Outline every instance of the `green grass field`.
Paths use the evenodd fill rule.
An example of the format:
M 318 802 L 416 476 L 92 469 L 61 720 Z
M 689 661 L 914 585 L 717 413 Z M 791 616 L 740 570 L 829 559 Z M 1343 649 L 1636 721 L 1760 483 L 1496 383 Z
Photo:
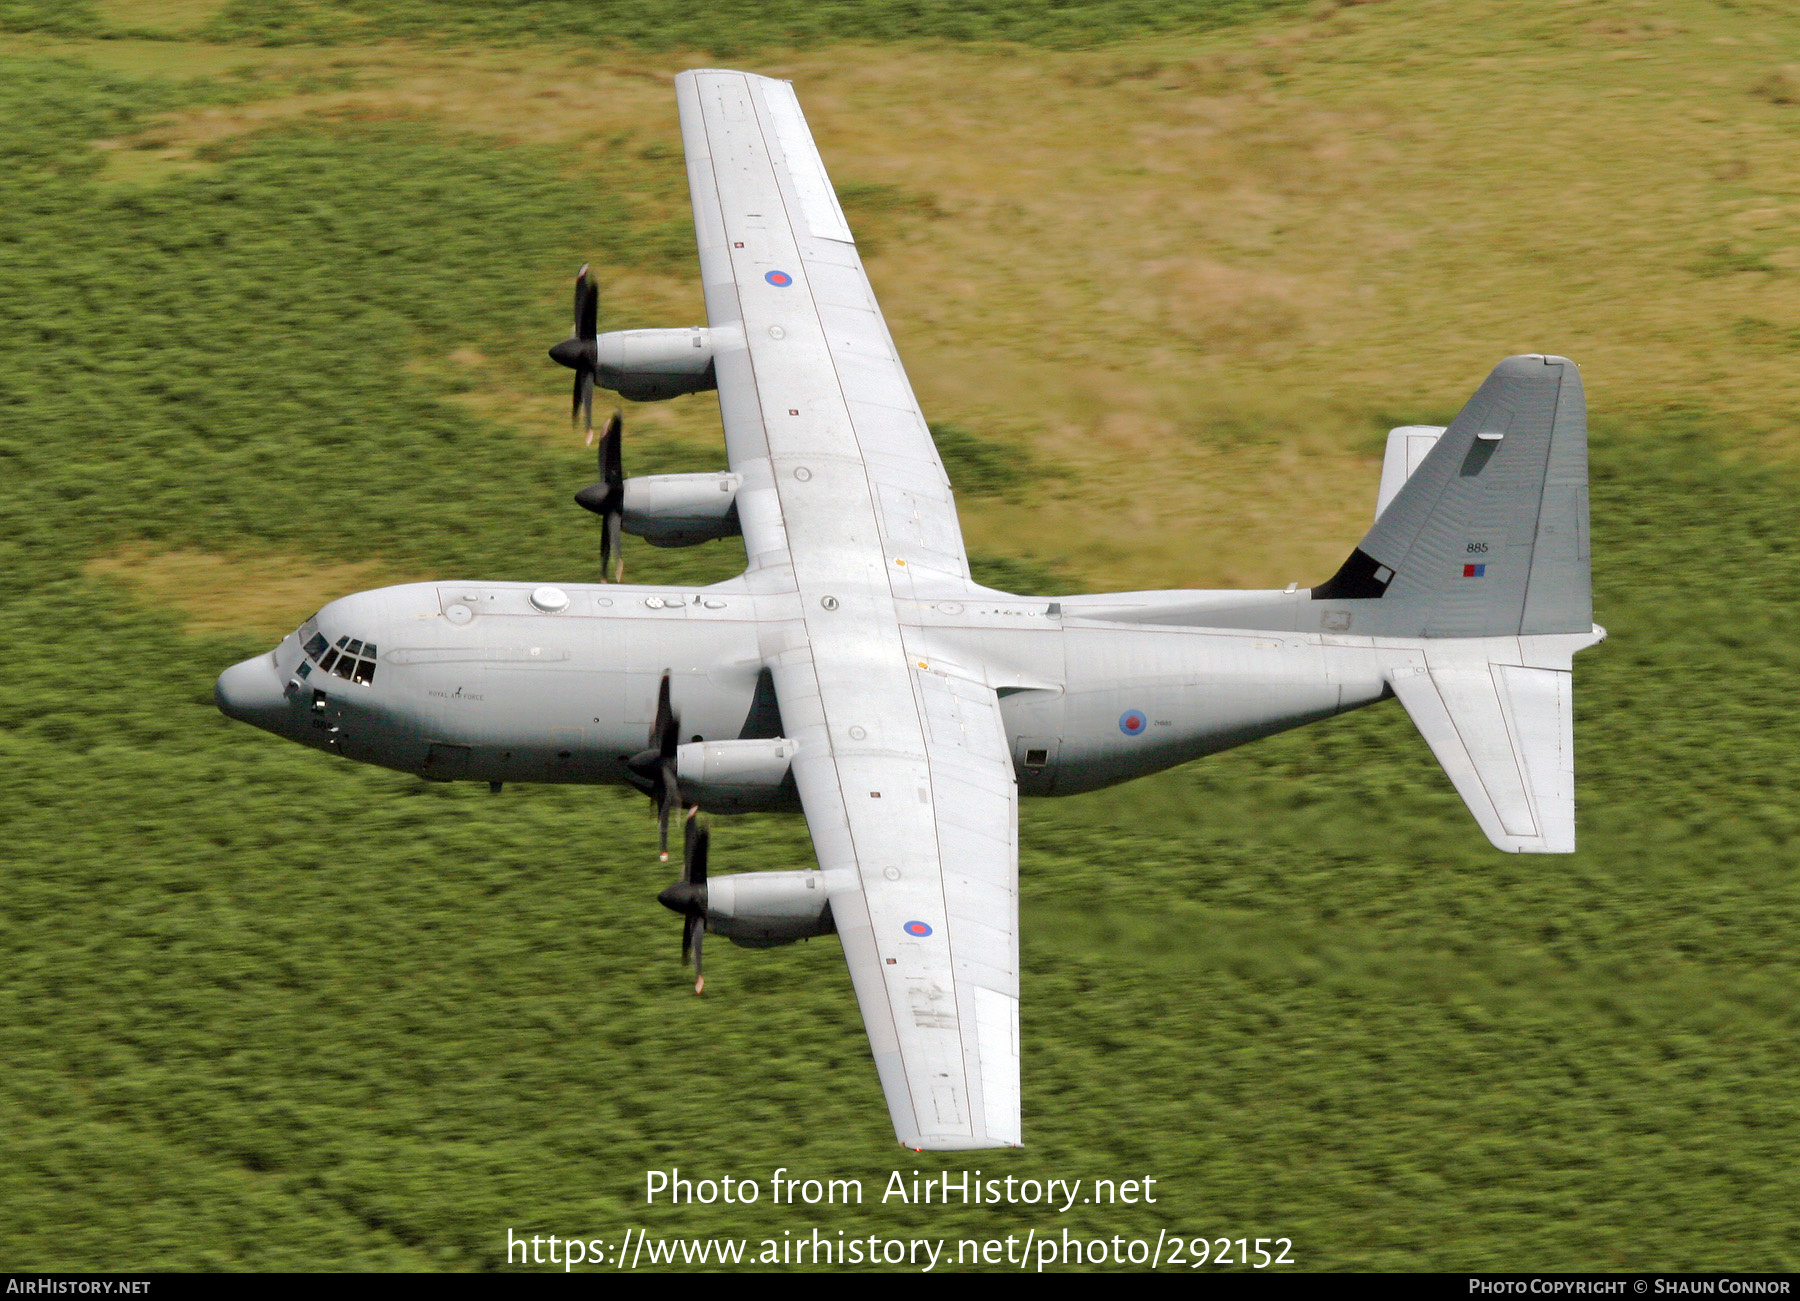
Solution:
M 1205 1234 L 1289 1238 L 1304 1269 L 1800 1269 L 1796 1005 L 1800 454 L 1800 21 L 1778 4 L 1386 4 L 1308 9 L 1261 3 L 760 6 L 724 39 L 655 3 L 598 36 L 575 4 L 430 6 L 394 0 L 47 3 L 0 2 L 0 782 L 7 884 L 0 906 L 0 1264 L 10 1269 L 500 1268 L 507 1233 L 940 1236 Z M 1555 859 L 1494 853 L 1393 702 L 1114 791 L 1023 809 L 1025 1150 L 946 1160 L 895 1148 L 836 942 L 759 952 L 712 946 L 707 998 L 690 995 L 644 801 L 617 791 L 434 786 L 308 753 L 219 716 L 212 679 L 343 590 L 425 575 L 577 581 L 598 576 L 594 521 L 569 502 L 593 466 L 566 426 L 566 377 L 541 355 L 566 329 L 567 277 L 586 258 L 601 268 L 608 324 L 687 324 L 700 311 L 668 74 L 719 56 L 795 78 L 950 466 L 982 576 L 1027 590 L 1322 579 L 1362 532 L 1388 424 L 1450 414 L 1500 355 L 1553 349 L 1585 363 L 1593 420 L 1595 607 L 1612 638 L 1576 662 L 1581 853 Z M 645 1207 L 645 1169 L 860 1177 L 873 1194 L 894 1169 L 1159 1180 L 1155 1207 Z M 629 472 L 721 464 L 716 408 L 702 396 L 630 412 Z M 798 819 L 716 822 L 717 868 L 787 867 L 811 861 Z M 630 577 L 704 582 L 734 573 L 741 548 L 627 549 Z

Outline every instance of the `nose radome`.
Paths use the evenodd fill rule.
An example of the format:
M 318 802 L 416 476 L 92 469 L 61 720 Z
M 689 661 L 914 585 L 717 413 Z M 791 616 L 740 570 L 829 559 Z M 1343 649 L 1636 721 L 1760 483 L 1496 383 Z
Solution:
M 267 654 L 232 665 L 220 675 L 215 686 L 215 699 L 221 711 L 231 718 L 272 730 L 289 711 L 289 704 L 283 692 L 281 679 Z

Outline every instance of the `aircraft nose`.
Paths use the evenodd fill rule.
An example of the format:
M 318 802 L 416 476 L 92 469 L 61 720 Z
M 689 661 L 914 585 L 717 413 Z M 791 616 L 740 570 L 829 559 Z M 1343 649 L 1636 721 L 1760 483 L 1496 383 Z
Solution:
M 283 692 L 282 683 L 267 654 L 232 665 L 220 675 L 215 686 L 215 699 L 220 710 L 231 718 L 273 731 L 289 711 L 289 703 Z

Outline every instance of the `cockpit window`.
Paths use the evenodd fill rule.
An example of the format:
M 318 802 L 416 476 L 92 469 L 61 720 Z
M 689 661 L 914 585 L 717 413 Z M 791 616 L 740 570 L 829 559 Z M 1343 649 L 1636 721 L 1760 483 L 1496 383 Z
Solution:
M 305 641 L 303 649 L 307 659 L 317 664 L 318 670 L 366 686 L 374 681 L 378 648 L 374 643 L 351 638 L 347 634 L 337 638 L 335 644 L 329 642 L 323 634 L 313 631 Z M 302 679 L 310 673 L 312 664 L 303 663 L 298 671 Z M 302 633 L 309 631 L 303 626 Z

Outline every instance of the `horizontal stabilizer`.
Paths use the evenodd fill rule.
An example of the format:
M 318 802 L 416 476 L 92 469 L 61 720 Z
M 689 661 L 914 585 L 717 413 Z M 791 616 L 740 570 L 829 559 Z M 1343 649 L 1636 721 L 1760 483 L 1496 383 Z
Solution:
M 1420 466 L 1446 430 L 1444 426 L 1403 426 L 1391 430 L 1387 441 L 1375 512 L 1377 522 L 1405 483 Z
M 1488 838 L 1498 848 L 1511 852 L 1568 853 L 1575 851 L 1573 726 L 1570 661 L 1574 651 L 1601 640 L 1605 632 L 1596 627 L 1592 634 L 1477 640 L 1399 653 L 1387 672 L 1389 683 Z

